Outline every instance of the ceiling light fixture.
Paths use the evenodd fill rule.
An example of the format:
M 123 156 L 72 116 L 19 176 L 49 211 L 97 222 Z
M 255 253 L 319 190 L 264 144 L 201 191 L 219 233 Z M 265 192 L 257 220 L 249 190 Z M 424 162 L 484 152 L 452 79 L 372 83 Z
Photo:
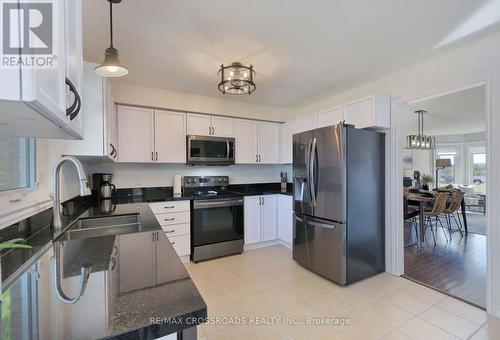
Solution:
M 228 66 L 221 65 L 219 72 L 221 79 L 218 85 L 219 90 L 224 94 L 231 94 L 236 95 L 247 94 L 251 94 L 256 88 L 254 81 L 255 72 L 252 65 L 246 66 L 238 62 L 234 62 Z
M 119 58 L 119 54 L 117 49 L 113 45 L 113 23 L 112 6 L 114 2 L 116 4 L 121 2 L 121 0 L 107 0 L 110 5 L 110 45 L 105 51 L 105 58 L 102 64 L 95 68 L 95 72 L 99 75 L 105 77 L 120 77 L 128 74 L 128 69 L 121 65 Z
M 408 135 L 406 138 L 406 146 L 408 149 L 431 150 L 435 148 L 435 137 L 429 136 L 424 135 L 424 120 L 423 115 L 428 112 L 424 110 L 418 110 L 414 112 L 417 114 L 418 123 L 417 126 L 418 131 L 416 135 Z

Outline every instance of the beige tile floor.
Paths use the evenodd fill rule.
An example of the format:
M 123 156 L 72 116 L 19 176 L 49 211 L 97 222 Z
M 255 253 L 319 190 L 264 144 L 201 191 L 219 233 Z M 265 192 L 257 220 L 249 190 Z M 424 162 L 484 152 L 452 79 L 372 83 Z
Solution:
M 267 339 L 426 339 L 500 339 L 500 320 L 489 316 L 482 310 L 405 279 L 384 273 L 346 287 L 341 287 L 314 274 L 295 263 L 292 259 L 290 250 L 282 246 L 273 246 L 246 252 L 242 254 L 198 263 L 187 263 L 186 267 L 207 303 L 210 322 L 199 327 L 198 334 L 199 339 Z

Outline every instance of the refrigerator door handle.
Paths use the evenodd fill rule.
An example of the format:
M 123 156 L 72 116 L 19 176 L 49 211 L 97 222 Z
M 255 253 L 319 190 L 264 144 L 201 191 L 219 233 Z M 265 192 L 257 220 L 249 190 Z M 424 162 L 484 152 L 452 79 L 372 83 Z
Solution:
M 327 224 L 319 222 L 317 222 L 307 219 L 307 220 L 300 217 L 296 215 L 295 218 L 299 221 L 306 224 L 313 226 L 329 229 L 336 229 L 336 225 L 332 224 Z
M 313 139 L 309 139 L 308 147 L 307 151 L 308 153 L 306 157 L 308 158 L 306 162 L 306 170 L 307 176 L 306 180 L 307 184 L 307 192 L 309 199 L 309 204 L 313 207 L 312 201 L 311 184 L 311 173 L 310 169 L 311 159 L 311 155 L 312 145 Z
M 317 143 L 317 139 L 313 137 L 311 148 L 310 155 L 309 174 L 310 180 L 309 184 L 311 196 L 311 202 L 313 207 L 317 206 L 316 205 L 316 197 L 315 182 L 316 184 L 315 173 L 316 153 Z

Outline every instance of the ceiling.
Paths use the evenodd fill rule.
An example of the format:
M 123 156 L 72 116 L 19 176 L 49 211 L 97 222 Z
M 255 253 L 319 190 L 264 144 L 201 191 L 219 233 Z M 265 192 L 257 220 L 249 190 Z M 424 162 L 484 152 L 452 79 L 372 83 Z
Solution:
M 223 96 L 217 89 L 217 72 L 221 64 L 236 61 L 254 65 L 257 74 L 256 78 L 257 90 L 250 96 L 238 96 L 238 100 L 273 106 L 292 107 L 309 103 L 335 91 L 343 91 L 438 54 L 498 30 L 500 17 L 492 13 L 492 9 L 500 9 L 500 0 L 426 0 L 412 1 L 390 0 L 211 0 L 154 0 L 142 1 L 125 0 L 113 7 L 114 19 L 115 46 L 119 49 L 122 63 L 131 71 L 120 82 L 217 97 Z M 109 8 L 106 0 L 84 0 L 84 59 L 100 63 L 109 41 Z
M 441 135 L 452 135 L 482 132 L 486 131 L 485 90 L 484 86 L 480 86 L 416 103 L 408 106 L 408 113 L 405 123 L 407 133 L 416 133 L 417 129 L 417 121 L 416 114 L 412 113 L 416 110 L 422 109 L 427 111 L 424 117 L 424 134 L 436 136 Z

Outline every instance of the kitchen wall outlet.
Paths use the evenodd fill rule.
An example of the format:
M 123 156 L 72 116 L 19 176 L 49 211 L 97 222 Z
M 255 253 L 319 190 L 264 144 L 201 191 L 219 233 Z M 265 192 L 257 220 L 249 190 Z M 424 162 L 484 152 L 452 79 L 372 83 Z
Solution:
M 137 177 L 136 181 L 136 185 L 142 185 L 142 178 L 141 177 Z

